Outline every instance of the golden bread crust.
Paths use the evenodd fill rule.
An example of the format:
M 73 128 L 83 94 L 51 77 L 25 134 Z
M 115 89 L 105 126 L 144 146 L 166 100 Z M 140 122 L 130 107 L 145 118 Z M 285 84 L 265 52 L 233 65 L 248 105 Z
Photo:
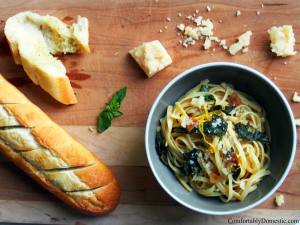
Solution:
M 120 188 L 116 179 L 108 167 L 99 160 L 89 151 L 75 140 L 60 127 L 51 120 L 48 116 L 32 103 L 20 92 L 13 86 L 3 78 L 0 73 L 0 105 L 7 111 L 7 115 L 0 114 L 3 119 L 14 117 L 20 125 L 12 126 L 8 124 L 0 125 L 0 151 L 5 155 L 16 165 L 40 184 L 69 205 L 85 213 L 93 215 L 98 215 L 106 213 L 112 210 L 117 206 L 120 196 Z

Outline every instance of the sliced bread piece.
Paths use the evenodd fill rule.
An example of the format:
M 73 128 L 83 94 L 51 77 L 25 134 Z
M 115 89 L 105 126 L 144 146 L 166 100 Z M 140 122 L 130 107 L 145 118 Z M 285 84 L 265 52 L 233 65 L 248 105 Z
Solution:
M 7 19 L 4 31 L 16 64 L 22 64 L 26 73 L 35 84 L 39 85 L 47 92 L 58 101 L 64 104 L 75 104 L 77 101 L 69 80 L 66 74 L 66 69 L 60 60 L 59 60 L 52 56 L 58 54 L 77 53 L 86 53 L 90 52 L 88 41 L 89 37 L 88 30 L 88 22 L 87 18 L 78 16 L 77 21 L 71 25 L 67 25 L 57 18 L 49 15 L 43 16 L 30 12 L 23 12 Z

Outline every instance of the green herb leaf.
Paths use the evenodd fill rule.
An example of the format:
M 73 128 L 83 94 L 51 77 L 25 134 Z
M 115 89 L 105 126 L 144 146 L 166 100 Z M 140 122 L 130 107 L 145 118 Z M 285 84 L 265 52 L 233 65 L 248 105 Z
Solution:
M 209 90 L 209 88 L 207 84 L 202 84 L 200 88 L 200 92 L 208 92 Z
M 241 123 L 237 123 L 235 126 L 236 131 L 239 135 L 241 139 L 252 141 L 259 141 L 265 144 L 270 144 L 270 141 L 266 133 L 261 132 L 257 130 L 253 127 L 248 124 L 246 125 Z
M 102 133 L 103 132 L 108 128 L 111 126 L 111 122 L 112 118 L 111 117 L 107 111 L 104 111 L 100 113 L 98 119 L 98 132 Z
M 117 104 L 118 102 L 119 108 L 126 95 L 127 91 L 127 87 L 124 87 L 122 88 L 113 95 L 111 102 L 116 102 Z
M 228 124 L 222 117 L 215 115 L 214 115 L 211 121 L 208 121 L 204 123 L 203 128 L 205 134 L 209 135 L 213 135 L 221 137 L 227 132 Z
M 121 104 L 125 97 L 127 92 L 127 87 L 123 87 L 125 88 L 122 88 L 114 94 L 110 102 L 107 103 L 104 111 L 101 112 L 98 117 L 98 124 L 97 129 L 99 133 L 102 133 L 103 132 L 111 126 L 111 123 L 113 119 L 119 117 L 123 115 L 123 113 L 119 111 Z
M 224 110 L 223 111 L 225 114 L 230 115 L 231 112 L 234 108 L 234 106 L 225 106 Z
M 210 94 L 206 95 L 205 94 L 204 98 L 206 102 L 213 101 L 214 100 L 214 96 Z
M 119 117 L 123 115 L 123 113 L 119 111 L 115 111 L 113 112 L 112 113 L 112 114 L 114 117 L 115 118 Z

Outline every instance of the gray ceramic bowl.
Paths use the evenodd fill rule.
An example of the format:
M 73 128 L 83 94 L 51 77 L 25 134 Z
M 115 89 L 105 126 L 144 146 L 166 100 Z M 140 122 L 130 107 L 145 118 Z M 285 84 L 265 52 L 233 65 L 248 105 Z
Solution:
M 296 149 L 296 130 L 292 112 L 287 101 L 281 91 L 265 76 L 259 72 L 246 66 L 224 62 L 217 62 L 200 65 L 192 68 L 182 73 L 172 80 L 161 92 L 155 101 L 151 109 L 147 122 L 145 134 L 145 144 L 148 160 L 151 168 L 157 180 L 164 190 L 175 200 L 185 206 L 191 209 L 202 213 L 216 215 L 224 215 L 238 213 L 254 207 L 261 203 L 273 194 L 279 187 L 282 183 L 290 170 L 294 157 Z M 201 196 L 193 192 L 189 192 L 184 189 L 176 179 L 172 172 L 161 162 L 156 152 L 155 145 L 155 140 L 156 128 L 159 124 L 159 119 L 164 116 L 168 105 L 172 104 L 185 93 L 204 79 L 208 79 L 213 83 L 220 83 L 224 82 L 233 84 L 236 89 L 245 92 L 251 96 L 266 110 L 267 116 L 270 126 L 272 140 L 271 147 L 271 162 L 270 167 L 271 175 L 263 178 L 258 187 L 253 193 L 249 194 L 243 202 L 237 202 L 223 203 L 217 198 L 210 198 Z

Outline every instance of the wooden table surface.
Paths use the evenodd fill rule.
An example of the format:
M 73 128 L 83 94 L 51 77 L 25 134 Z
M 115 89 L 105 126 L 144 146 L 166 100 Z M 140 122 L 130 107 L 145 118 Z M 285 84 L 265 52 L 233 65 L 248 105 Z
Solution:
M 241 217 L 292 218 L 300 217 L 300 155 L 298 151 L 289 175 L 277 192 L 284 195 L 286 203 L 279 209 L 274 206 L 274 195 L 256 208 L 239 215 L 220 217 L 208 216 L 191 211 L 179 205 L 162 190 L 152 175 L 146 159 L 144 147 L 144 128 L 148 112 L 154 100 L 162 88 L 174 77 L 192 66 L 204 63 L 218 61 L 229 61 L 248 65 L 267 75 L 279 86 L 289 101 L 296 117 L 300 117 L 300 104 L 291 103 L 290 99 L 294 91 L 300 92 L 300 54 L 285 59 L 277 58 L 269 51 L 267 29 L 274 25 L 292 24 L 297 40 L 296 49 L 300 50 L 300 1 L 275 0 L 269 1 L 223 0 L 208 1 L 190 0 L 159 0 L 147 1 L 135 0 L 89 1 L 85 0 L 69 1 L 62 0 L 40 1 L 19 0 L 14 1 L 0 0 L 0 71 L 7 78 L 14 82 L 26 96 L 39 106 L 81 142 L 93 151 L 110 166 L 120 181 L 122 189 L 122 195 L 119 207 L 110 215 L 93 218 L 81 215 L 69 209 L 1 156 L 0 167 L 0 222 L 65 224 L 199 224 L 205 220 L 206 224 L 229 223 L 228 219 Z M 61 57 L 69 72 L 85 74 L 82 80 L 72 80 L 79 103 L 73 106 L 64 106 L 55 101 L 38 87 L 29 82 L 18 82 L 26 76 L 21 66 L 15 66 L 3 35 L 4 21 L 9 17 L 24 10 L 30 10 L 45 14 L 50 14 L 66 20 L 73 18 L 78 14 L 90 18 L 90 45 L 93 53 L 86 55 L 70 55 Z M 215 51 L 202 51 L 199 43 L 191 48 L 186 49 L 178 44 L 176 25 L 185 19 L 176 15 L 180 12 L 185 16 L 192 14 L 197 9 L 204 18 L 211 18 L 214 22 L 216 35 L 232 43 L 239 35 L 247 30 L 252 30 L 253 34 L 248 53 L 231 56 L 217 46 Z M 144 41 L 150 41 L 158 38 L 167 49 L 174 61 L 172 65 L 149 80 L 126 52 Z M 88 127 L 95 126 L 98 113 L 116 90 L 124 86 L 128 86 L 128 94 L 122 106 L 123 116 L 115 120 L 112 127 L 103 134 L 89 131 Z M 235 16 L 236 10 L 240 10 L 242 14 L 239 18 Z M 213 9 L 210 13 L 206 11 L 207 4 Z M 166 21 L 167 16 L 171 17 L 171 22 Z M 260 3 L 264 3 L 263 9 Z M 260 15 L 255 14 L 260 11 Z M 163 32 L 159 33 L 160 28 Z

